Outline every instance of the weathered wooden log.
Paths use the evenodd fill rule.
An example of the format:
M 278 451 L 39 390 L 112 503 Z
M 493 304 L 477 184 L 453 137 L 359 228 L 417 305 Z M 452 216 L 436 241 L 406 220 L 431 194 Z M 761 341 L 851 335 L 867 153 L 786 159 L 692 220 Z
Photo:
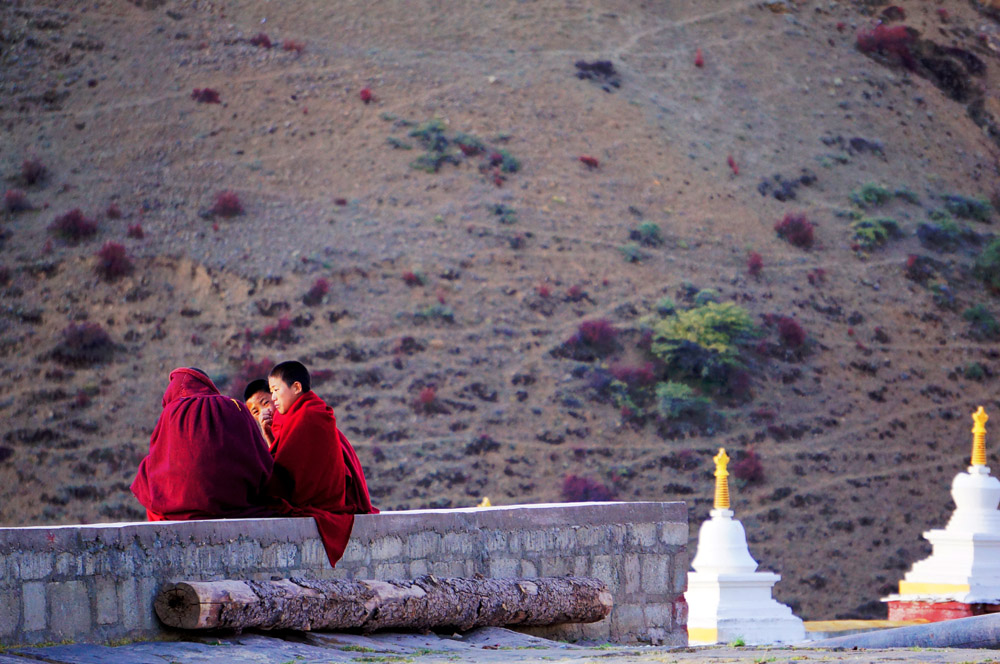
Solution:
M 228 628 L 236 629 L 359 630 L 454 628 L 466 630 L 474 627 L 516 625 L 529 626 L 595 622 L 607 616 L 612 606 L 612 597 L 602 580 L 586 577 L 551 577 L 528 579 L 439 578 L 427 574 L 414 580 L 390 581 L 358 580 L 312 580 L 297 578 L 274 581 L 244 581 L 182 582 L 164 586 L 155 602 L 155 610 L 165 625 L 187 629 Z

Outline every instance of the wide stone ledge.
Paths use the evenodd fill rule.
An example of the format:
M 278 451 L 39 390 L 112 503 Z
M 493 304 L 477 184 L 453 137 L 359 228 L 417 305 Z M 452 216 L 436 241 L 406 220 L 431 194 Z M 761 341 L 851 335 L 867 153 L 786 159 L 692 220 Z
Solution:
M 0 594 L 4 599 L 4 610 L 0 610 L 0 643 L 34 643 L 66 639 L 97 642 L 126 638 L 154 638 L 167 631 L 156 619 L 151 603 L 162 584 L 183 580 L 268 579 L 274 576 L 311 576 L 315 578 L 406 578 L 429 572 L 441 576 L 484 576 L 499 577 L 575 574 L 601 577 L 613 592 L 615 607 L 608 618 L 589 626 L 555 626 L 541 631 L 557 638 L 599 638 L 622 642 L 686 643 L 685 621 L 669 617 L 684 615 L 683 595 L 687 566 L 687 509 L 685 503 L 607 502 L 393 512 L 358 516 L 345 555 L 334 570 L 327 560 L 312 518 L 294 518 L 125 523 L 0 528 Z

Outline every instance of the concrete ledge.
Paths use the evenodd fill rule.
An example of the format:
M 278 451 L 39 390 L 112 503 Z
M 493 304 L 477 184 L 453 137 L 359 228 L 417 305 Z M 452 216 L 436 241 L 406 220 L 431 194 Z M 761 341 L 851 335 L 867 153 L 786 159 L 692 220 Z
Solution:
M 593 625 L 568 625 L 532 630 L 535 634 L 561 638 L 608 639 L 619 642 L 686 643 L 686 607 L 683 601 L 687 568 L 687 510 L 683 503 L 588 503 L 395 512 L 358 516 L 346 554 L 334 570 L 329 564 L 312 519 L 271 519 L 133 523 L 0 529 L 0 644 L 35 643 L 68 639 L 97 642 L 126 638 L 151 638 L 165 633 L 151 606 L 161 584 L 180 580 L 261 579 L 299 575 L 321 578 L 410 578 L 428 573 L 440 576 L 484 575 L 490 577 L 589 575 L 604 579 L 614 596 L 615 608 L 607 619 Z

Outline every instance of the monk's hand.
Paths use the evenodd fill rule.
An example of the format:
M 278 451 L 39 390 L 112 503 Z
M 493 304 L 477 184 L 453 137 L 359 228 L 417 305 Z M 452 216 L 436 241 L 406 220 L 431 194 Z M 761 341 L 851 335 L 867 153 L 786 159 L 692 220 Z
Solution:
M 261 416 L 260 421 L 260 425 L 264 436 L 269 445 L 274 442 L 274 436 L 272 430 L 273 412 L 269 411 L 265 411 Z

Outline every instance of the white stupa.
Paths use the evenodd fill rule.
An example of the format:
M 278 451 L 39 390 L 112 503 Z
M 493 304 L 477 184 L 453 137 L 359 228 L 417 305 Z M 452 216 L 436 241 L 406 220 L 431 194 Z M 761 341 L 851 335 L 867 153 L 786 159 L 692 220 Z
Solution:
M 697 554 L 692 562 L 693 572 L 688 572 L 688 588 L 685 597 L 688 607 L 688 637 L 690 645 L 706 645 L 731 642 L 738 639 L 749 645 L 802 642 L 806 637 L 802 620 L 794 616 L 790 608 L 772 598 L 772 587 L 781 577 L 771 572 L 757 572 L 757 563 L 750 555 L 743 526 L 730 509 L 727 463 L 729 458 L 723 448 L 716 457 L 716 484 L 714 506 L 710 517 L 700 528 Z
M 972 416 L 974 421 L 971 464 L 966 472 L 959 473 L 953 480 L 951 492 L 956 507 L 945 528 L 927 531 L 923 536 L 932 544 L 932 554 L 926 559 L 915 563 L 899 584 L 899 593 L 883 599 L 890 604 L 890 618 L 920 618 L 935 620 L 982 613 L 976 605 L 1000 605 L 1000 480 L 992 476 L 986 462 L 985 439 L 987 415 L 981 406 Z

